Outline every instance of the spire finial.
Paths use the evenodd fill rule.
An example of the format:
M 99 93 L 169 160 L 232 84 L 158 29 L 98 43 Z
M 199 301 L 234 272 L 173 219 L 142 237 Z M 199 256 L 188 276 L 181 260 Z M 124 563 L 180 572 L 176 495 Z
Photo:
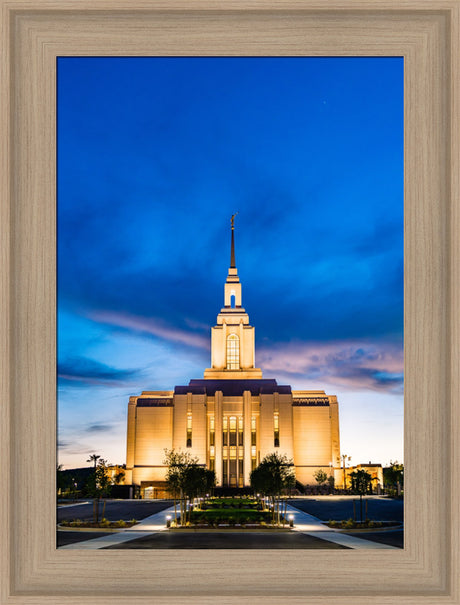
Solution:
M 237 212 L 231 216 L 231 255 L 230 268 L 234 268 L 236 267 L 235 262 L 234 241 L 234 222 L 235 216 L 239 213 Z

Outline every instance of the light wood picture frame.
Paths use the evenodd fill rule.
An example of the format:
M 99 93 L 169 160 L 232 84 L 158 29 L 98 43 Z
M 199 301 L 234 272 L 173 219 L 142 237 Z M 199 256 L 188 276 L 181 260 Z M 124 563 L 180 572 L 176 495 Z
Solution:
M 459 581 L 460 509 L 459 471 L 460 285 L 459 89 L 460 79 L 460 2 L 439 0 L 258 0 L 169 0 L 14 0 L 2 2 L 1 209 L 2 290 L 1 303 L 1 438 L 2 484 L 1 604 L 156 603 L 257 603 L 414 604 L 460 603 Z M 102 550 L 96 551 L 56 550 L 55 541 L 56 396 L 56 56 L 169 55 L 405 56 L 405 550 L 301 550 L 264 550 Z

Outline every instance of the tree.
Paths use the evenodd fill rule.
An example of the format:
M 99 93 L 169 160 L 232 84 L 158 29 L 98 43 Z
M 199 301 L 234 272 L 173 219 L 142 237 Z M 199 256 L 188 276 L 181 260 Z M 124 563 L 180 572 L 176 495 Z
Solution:
M 372 481 L 372 477 L 366 470 L 360 469 L 355 471 L 350 474 L 352 485 L 352 491 L 360 495 L 360 514 L 361 522 L 363 521 L 362 506 L 362 499 L 364 494 L 368 493 Z
M 257 467 L 250 473 L 250 483 L 254 491 L 270 497 L 272 502 L 272 522 L 275 523 L 275 518 L 280 524 L 281 506 L 281 494 L 292 488 L 295 484 L 295 475 L 293 469 L 293 462 L 284 455 L 280 455 L 277 453 L 267 454 L 258 467 Z M 285 509 L 287 504 L 285 501 Z
M 96 469 L 97 465 L 97 461 L 102 457 L 99 455 L 93 454 L 89 456 L 89 459 L 87 459 L 87 462 L 93 462 L 94 464 L 94 469 Z
M 188 500 L 188 520 L 191 521 L 191 514 L 193 507 L 193 500 L 205 492 L 206 486 L 206 468 L 195 463 L 187 466 L 184 472 L 183 483 L 183 490 L 185 495 Z M 187 520 L 187 514 L 186 516 L 186 522 Z
M 390 466 L 383 469 L 383 475 L 384 483 L 389 489 L 390 487 L 390 492 L 394 494 L 398 493 L 398 483 L 401 489 L 404 485 L 404 465 L 396 461 L 390 461 Z
M 165 457 L 163 464 L 167 465 L 168 469 L 165 479 L 169 490 L 173 496 L 174 504 L 174 521 L 177 526 L 177 498 L 180 497 L 181 469 L 181 465 L 183 462 L 182 458 L 174 449 L 170 450 L 165 449 Z
M 324 470 L 320 469 L 319 469 L 315 471 L 313 475 L 318 484 L 320 485 L 326 482 L 328 478 L 327 474 Z
M 192 457 L 191 453 L 165 449 L 165 458 L 163 462 L 168 468 L 166 475 L 166 480 L 168 487 L 172 494 L 174 499 L 175 521 L 177 525 L 177 499 L 179 496 L 180 512 L 180 524 L 184 525 L 191 516 L 192 505 L 193 499 L 206 492 L 210 487 L 215 485 L 215 473 L 206 469 L 204 465 L 200 465 L 197 457 Z M 187 517 L 187 503 L 189 515 Z
M 362 469 L 358 469 L 360 470 L 355 471 L 350 474 L 352 489 L 353 493 L 366 494 L 369 490 L 371 484 L 372 476 L 368 472 Z
M 330 493 L 333 493 L 334 488 L 335 484 L 335 480 L 334 476 L 330 475 L 327 479 L 328 485 L 329 485 Z
M 213 493 L 216 483 L 216 475 L 214 470 L 206 469 L 205 470 L 205 493 Z
M 125 472 L 124 471 L 120 471 L 113 476 L 113 480 L 114 484 L 118 485 L 119 484 L 124 480 L 125 476 Z
M 56 486 L 57 494 L 59 495 L 62 491 L 65 485 L 63 471 L 63 466 L 64 465 L 60 464 L 56 466 Z
M 93 497 L 93 521 L 98 524 L 99 520 L 99 507 L 100 499 L 103 498 L 104 502 L 102 514 L 102 519 L 104 518 L 106 505 L 105 498 L 109 495 L 111 488 L 110 480 L 107 471 L 107 462 L 99 456 L 95 459 L 96 465 L 93 472 L 90 476 L 86 485 L 86 489 L 89 495 Z

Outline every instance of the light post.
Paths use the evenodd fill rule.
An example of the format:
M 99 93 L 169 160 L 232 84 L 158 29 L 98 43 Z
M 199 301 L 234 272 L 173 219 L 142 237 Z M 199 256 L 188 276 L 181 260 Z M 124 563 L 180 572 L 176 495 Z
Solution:
M 342 458 L 343 466 L 343 489 L 346 490 L 346 461 L 351 461 L 351 456 L 345 455 L 347 454 L 343 454 L 337 458 L 337 460 L 340 466 L 340 463 Z

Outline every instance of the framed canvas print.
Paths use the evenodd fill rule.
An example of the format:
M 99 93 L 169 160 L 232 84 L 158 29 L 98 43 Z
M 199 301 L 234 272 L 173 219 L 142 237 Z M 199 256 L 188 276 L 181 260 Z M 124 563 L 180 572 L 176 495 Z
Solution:
M 135 548 L 402 548 L 403 542 L 403 57 L 59 57 L 57 63 L 58 467 L 58 548 Z M 212 301 L 218 318 L 211 329 Z
M 227 4 L 203 3 L 30 3 L 3 3 L 3 162 L 2 247 L 4 260 L 2 455 L 8 470 L 2 505 L 2 602 L 182 602 L 305 603 L 458 603 L 458 325 L 458 126 L 458 2 L 368 3 L 364 2 Z M 361 452 L 351 454 L 339 446 L 340 394 L 290 379 L 300 374 L 354 385 L 357 373 L 388 391 L 400 385 L 404 368 L 404 546 L 367 540 L 367 549 L 324 538 L 321 548 L 255 544 L 241 548 L 251 515 L 267 513 L 270 540 L 319 538 L 310 527 L 301 532 L 300 501 L 311 501 L 302 489 L 321 491 L 322 472 L 345 490 L 349 479 L 359 496 L 359 480 L 375 470 Z M 99 473 L 98 454 L 126 467 L 110 469 L 121 476 L 138 506 L 158 504 L 163 481 L 154 468 L 178 468 L 158 456 L 181 452 L 201 470 L 215 472 L 214 498 L 200 488 L 178 517 L 164 518 L 159 536 L 184 536 L 195 531 L 193 513 L 212 535 L 210 512 L 220 515 L 221 535 L 229 524 L 240 541 L 213 548 L 196 542 L 177 548 L 141 547 L 132 527 L 115 534 L 110 548 L 84 548 L 99 538 L 56 544 L 56 440 L 68 456 L 91 456 Z M 389 350 L 326 349 L 325 318 L 343 326 L 326 342 L 336 344 L 350 330 L 380 325 L 378 335 L 404 337 L 404 367 L 399 343 L 388 365 Z M 347 217 L 338 203 L 325 213 L 333 184 L 355 182 L 355 199 L 368 188 L 379 207 L 359 203 Z M 284 492 L 254 481 L 270 453 L 285 471 Z M 127 460 L 119 459 L 107 436 L 117 424 L 127 432 Z M 344 270 L 333 273 L 336 303 L 330 306 L 320 272 L 338 260 Z M 345 294 L 354 282 L 367 284 L 367 294 L 381 305 L 351 303 Z M 131 418 L 125 426 L 122 408 L 110 407 L 109 390 L 121 388 Z M 313 462 L 297 443 L 312 443 L 319 433 L 324 451 Z M 316 150 L 305 169 L 299 161 L 308 130 Z M 321 310 L 304 309 L 306 286 L 322 297 Z M 391 442 L 392 425 L 387 417 L 389 432 L 368 436 L 367 448 Z M 261 369 L 255 364 L 253 323 L 270 341 L 260 340 Z M 404 246 L 402 255 L 402 207 L 388 203 L 399 196 L 404 158 Z M 364 258 L 347 278 L 344 256 L 353 250 Z M 318 264 L 309 275 L 299 251 L 317 254 Z M 290 264 L 281 291 L 274 286 L 273 271 Z M 149 294 L 146 280 L 155 268 L 160 293 Z M 56 353 L 61 383 L 59 419 L 56 414 Z M 380 245 L 400 255 L 369 259 Z M 402 274 L 404 262 L 404 323 L 399 322 Z M 309 247 L 298 247 L 313 218 L 318 219 L 308 238 Z M 373 133 L 372 145 L 353 147 L 364 133 Z M 306 345 L 306 329 L 315 330 L 315 352 Z M 296 435 L 292 427 L 315 426 L 312 435 Z M 94 477 L 94 490 L 101 489 L 108 470 Z M 257 287 L 254 293 L 243 274 L 244 262 Z M 295 324 L 296 307 L 312 325 Z M 326 165 L 345 173 L 331 179 Z M 296 192 L 280 183 L 303 183 Z M 375 280 L 358 280 L 357 268 Z M 292 466 L 299 484 L 288 484 Z M 325 80 L 333 85 L 313 97 Z M 185 520 L 189 529 L 170 528 Z M 278 303 L 281 294 L 295 306 Z M 147 544 L 156 529 L 146 528 Z M 223 301 L 214 293 L 224 285 Z M 347 536 L 331 527 L 327 534 Z M 161 268 L 151 258 L 165 258 Z M 274 83 L 281 94 L 269 94 Z M 360 321 L 350 321 L 355 308 Z

